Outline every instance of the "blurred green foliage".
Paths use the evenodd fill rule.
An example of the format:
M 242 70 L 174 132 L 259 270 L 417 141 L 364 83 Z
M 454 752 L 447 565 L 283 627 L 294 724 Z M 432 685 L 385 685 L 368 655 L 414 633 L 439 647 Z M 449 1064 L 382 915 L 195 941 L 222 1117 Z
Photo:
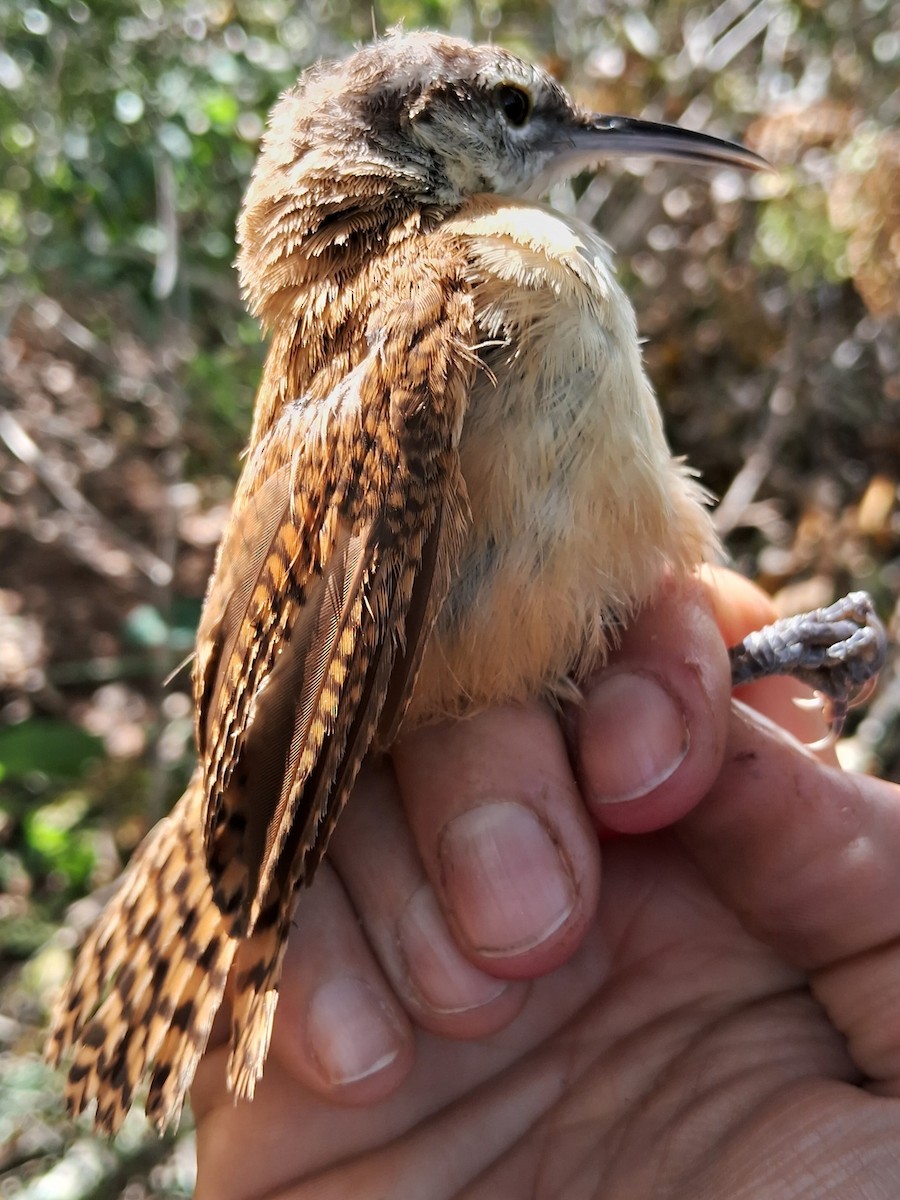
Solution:
M 0 729 L 0 782 L 16 777 L 21 778 L 37 772 L 41 775 L 69 781 L 79 778 L 86 765 L 103 754 L 103 743 L 100 739 L 66 722 L 35 719 Z
M 260 130 L 260 113 L 293 74 L 286 50 L 272 39 L 274 20 L 286 13 L 287 4 L 261 21 L 220 24 L 229 7 L 145 4 L 4 4 L 2 143 L 15 160 L 4 181 L 5 230 L 12 244 L 4 272 L 37 285 L 59 272 L 102 287 L 126 286 L 146 300 L 151 296 L 165 232 L 157 224 L 161 161 L 173 165 L 187 276 L 198 266 L 213 267 L 232 258 L 235 199 L 251 167 Z M 303 41 L 304 20 L 284 24 L 282 34 Z
M 7 913 L 0 910 L 0 957 L 22 958 L 33 952 L 53 931 L 51 920 L 60 920 L 66 905 L 81 895 L 90 884 L 96 860 L 96 830 L 86 819 L 91 806 L 88 794 L 90 768 L 106 756 L 103 741 L 70 721 L 35 718 L 0 729 L 0 892 L 31 902 L 24 908 L 13 904 Z

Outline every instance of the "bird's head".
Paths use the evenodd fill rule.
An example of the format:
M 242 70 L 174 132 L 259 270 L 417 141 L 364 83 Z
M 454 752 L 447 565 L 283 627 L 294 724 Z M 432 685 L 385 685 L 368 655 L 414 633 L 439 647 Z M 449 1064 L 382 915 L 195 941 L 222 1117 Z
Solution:
M 383 155 L 399 172 L 412 170 L 422 200 L 456 205 L 475 193 L 489 192 L 513 196 L 543 194 L 553 183 L 615 156 L 640 155 L 699 163 L 723 163 L 752 168 L 765 166 L 763 160 L 742 146 L 677 127 L 624 117 L 594 114 L 579 107 L 552 75 L 497 46 L 477 45 L 430 32 L 409 35 L 395 34 L 359 52 L 344 66 L 350 82 L 358 78 L 363 87 L 352 89 L 360 124 L 373 151 Z
M 342 62 L 318 65 L 307 72 L 275 107 L 239 227 L 242 273 L 257 250 L 274 256 L 281 233 L 295 247 L 308 235 L 317 247 L 370 236 L 416 207 L 452 209 L 479 192 L 538 197 L 554 183 L 615 156 L 636 155 L 760 168 L 765 161 L 739 145 L 677 127 L 624 117 L 594 114 L 580 108 L 548 73 L 496 46 L 477 45 L 436 33 L 393 33 L 359 50 Z

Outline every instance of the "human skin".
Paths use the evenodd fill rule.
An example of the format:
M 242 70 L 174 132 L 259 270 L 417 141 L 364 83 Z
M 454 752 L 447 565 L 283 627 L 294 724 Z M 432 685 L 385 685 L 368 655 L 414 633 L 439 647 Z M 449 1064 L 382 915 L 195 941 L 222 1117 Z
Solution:
M 199 1200 L 518 1199 L 523 1196 L 639 1200 L 897 1196 L 900 1192 L 900 789 L 877 779 L 840 772 L 829 752 L 815 756 L 804 744 L 821 734 L 821 718 L 793 706 L 796 684 L 767 680 L 732 702 L 725 646 L 771 617 L 764 597 L 734 574 L 717 572 L 668 590 L 629 630 L 613 660 L 587 685 L 583 705 L 559 718 L 544 707 L 493 710 L 463 723 L 420 730 L 360 781 L 319 879 L 302 898 L 286 961 L 270 1059 L 254 1103 L 234 1105 L 224 1083 L 224 1028 L 217 1028 L 195 1084 Z

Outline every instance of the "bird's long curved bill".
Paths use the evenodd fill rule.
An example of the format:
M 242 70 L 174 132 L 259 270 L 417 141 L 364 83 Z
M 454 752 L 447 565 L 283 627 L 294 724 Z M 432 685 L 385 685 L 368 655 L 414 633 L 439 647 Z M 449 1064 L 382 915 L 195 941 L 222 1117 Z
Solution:
M 676 126 L 627 117 L 610 115 L 590 115 L 570 134 L 567 146 L 561 147 L 554 161 L 554 168 L 569 174 L 595 167 L 600 161 L 613 157 L 638 156 L 679 161 L 701 165 L 727 165 L 755 170 L 772 170 L 765 159 L 739 144 Z

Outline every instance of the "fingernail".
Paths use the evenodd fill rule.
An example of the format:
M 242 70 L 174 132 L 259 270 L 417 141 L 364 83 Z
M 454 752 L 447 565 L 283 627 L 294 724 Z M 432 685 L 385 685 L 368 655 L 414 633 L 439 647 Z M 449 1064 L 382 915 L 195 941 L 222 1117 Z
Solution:
M 622 673 L 601 676 L 587 693 L 580 721 L 582 731 L 590 729 L 590 736 L 580 736 L 579 745 L 582 767 L 589 796 L 597 804 L 623 803 L 648 794 L 672 775 L 686 757 L 690 744 L 689 731 L 681 708 L 656 680 L 648 676 Z
M 400 948 L 413 988 L 431 1010 L 443 1014 L 463 1013 L 489 1004 L 507 990 L 508 985 L 480 971 L 463 956 L 450 935 L 433 890 L 427 884 L 420 887 L 410 899 L 398 923 L 398 937 Z
M 311 1053 L 327 1082 L 333 1085 L 345 1085 L 368 1077 L 387 1067 L 401 1051 L 401 1034 L 374 990 L 359 978 L 343 977 L 328 981 L 314 992 L 307 1011 L 307 1033 Z
M 444 829 L 438 846 L 442 878 L 448 897 L 453 897 L 455 915 L 462 934 L 475 951 L 486 956 L 512 956 L 541 944 L 566 922 L 575 907 L 576 895 L 571 873 L 550 833 L 532 810 L 516 802 L 496 801 L 482 805 L 451 820 Z

